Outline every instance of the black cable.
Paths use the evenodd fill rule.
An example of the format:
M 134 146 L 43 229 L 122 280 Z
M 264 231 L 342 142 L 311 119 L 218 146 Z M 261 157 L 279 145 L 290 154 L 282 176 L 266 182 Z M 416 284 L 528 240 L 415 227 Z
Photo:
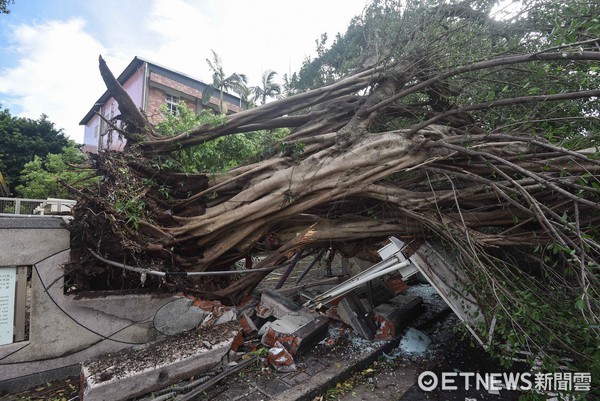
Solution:
M 280 267 L 273 267 L 252 269 L 238 270 L 215 271 L 193 272 L 168 272 L 146 269 L 129 265 L 128 264 L 116 262 L 105 258 L 101 256 L 89 248 L 87 249 L 94 257 L 108 265 L 143 274 L 148 274 L 162 277 L 175 276 L 208 276 L 223 275 L 246 274 L 260 272 L 270 272 Z
M 59 310 L 68 317 L 75 323 L 81 327 L 96 335 L 100 337 L 104 340 L 108 340 L 120 343 L 134 345 L 140 345 L 145 343 L 130 342 L 118 340 L 111 339 L 111 337 L 117 334 L 128 327 L 140 323 L 151 320 L 151 318 L 149 318 L 135 322 L 133 322 L 119 330 L 109 336 L 105 336 L 90 328 L 77 321 L 74 317 L 65 311 L 56 301 L 49 292 L 42 279 L 38 269 L 37 264 L 33 265 L 44 290 L 50 299 Z

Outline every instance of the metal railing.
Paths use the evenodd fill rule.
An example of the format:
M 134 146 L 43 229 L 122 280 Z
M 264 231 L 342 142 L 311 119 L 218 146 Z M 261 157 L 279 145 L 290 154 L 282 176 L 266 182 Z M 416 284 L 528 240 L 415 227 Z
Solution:
M 0 215 L 41 215 L 64 214 L 70 214 L 72 208 L 76 202 L 75 200 L 48 198 L 46 199 L 9 198 L 5 197 L 0 197 Z

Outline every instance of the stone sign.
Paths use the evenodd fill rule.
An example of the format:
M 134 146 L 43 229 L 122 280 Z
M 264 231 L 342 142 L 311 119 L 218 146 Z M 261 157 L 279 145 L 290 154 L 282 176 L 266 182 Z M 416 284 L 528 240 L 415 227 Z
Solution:
M 13 343 L 13 335 L 14 315 L 15 293 L 16 267 L 0 267 L 0 345 Z

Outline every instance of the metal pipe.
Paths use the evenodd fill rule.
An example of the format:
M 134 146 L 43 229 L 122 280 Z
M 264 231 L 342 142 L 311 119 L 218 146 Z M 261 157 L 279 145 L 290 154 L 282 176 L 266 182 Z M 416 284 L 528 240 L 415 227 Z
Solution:
M 289 266 L 284 273 L 280 279 L 278 283 L 274 288 L 275 289 L 280 289 L 285 283 L 287 279 L 295 267 L 301 256 L 302 256 L 303 250 L 300 250 L 299 252 L 295 254 L 291 261 Z
M 328 293 L 336 290 L 341 287 L 346 285 L 348 283 L 354 282 L 359 280 L 364 277 L 391 266 L 396 263 L 401 262 L 400 258 L 396 255 L 392 255 L 392 257 L 378 263 L 347 280 L 339 285 L 332 288 L 326 292 L 321 295 L 322 296 Z
M 308 302 L 307 305 L 318 303 L 322 303 L 326 300 L 331 300 L 342 294 L 349 292 L 355 288 L 374 279 L 409 265 L 412 261 L 407 260 L 400 262 L 396 259 L 396 263 L 386 268 L 381 269 L 371 274 L 362 277 L 358 280 L 349 280 L 341 284 L 335 288 Z
M 318 255 L 317 254 L 311 263 L 310 263 L 300 275 L 295 282 L 295 284 L 299 284 L 299 283 L 312 268 L 316 263 L 320 261 L 327 249 L 325 248 L 320 251 Z

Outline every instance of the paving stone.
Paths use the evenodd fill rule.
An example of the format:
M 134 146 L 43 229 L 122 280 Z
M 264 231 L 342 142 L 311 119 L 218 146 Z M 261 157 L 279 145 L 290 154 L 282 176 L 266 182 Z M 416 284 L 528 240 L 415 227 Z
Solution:
M 263 375 L 257 379 L 257 380 L 254 384 L 258 390 L 262 393 L 267 395 L 271 397 L 275 397 L 279 394 L 289 389 L 291 387 L 281 380 L 280 380 L 274 375 Z
M 264 394 L 257 390 L 255 390 L 245 394 L 242 396 L 236 398 L 232 398 L 231 401 L 253 401 L 264 400 L 265 398 Z
M 233 385 L 221 385 L 218 387 L 225 387 L 216 389 L 218 395 L 214 396 L 212 391 L 207 393 L 206 399 L 210 399 L 212 401 L 230 401 L 243 399 L 252 393 L 256 393 L 256 389 L 246 384 L 240 384 L 236 383 Z
M 299 372 L 299 373 L 292 377 L 291 379 L 293 380 L 294 384 L 301 384 L 305 382 L 310 378 L 310 376 L 304 372 Z

